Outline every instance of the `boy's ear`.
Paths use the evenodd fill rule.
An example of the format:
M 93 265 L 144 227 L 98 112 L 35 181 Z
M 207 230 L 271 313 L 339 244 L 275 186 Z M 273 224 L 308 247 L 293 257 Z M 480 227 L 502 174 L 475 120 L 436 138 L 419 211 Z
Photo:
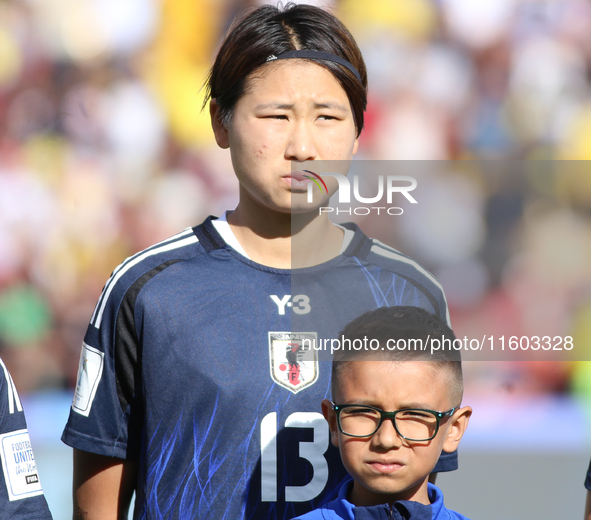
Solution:
M 229 141 L 228 132 L 221 122 L 219 106 L 217 103 L 216 99 L 212 98 L 210 102 L 210 116 L 213 130 L 216 142 L 221 148 L 225 149 L 229 148 Z
M 338 430 L 336 414 L 332 407 L 332 403 L 328 400 L 324 399 L 321 404 L 322 412 L 324 417 L 328 423 L 330 429 L 331 441 L 334 446 L 338 448 L 339 447 L 338 438 Z
M 452 452 L 456 450 L 465 431 L 468 425 L 469 419 L 472 413 L 471 407 L 465 406 L 456 411 L 450 418 L 451 423 L 450 424 L 447 431 L 443 446 L 443 451 L 448 452 Z

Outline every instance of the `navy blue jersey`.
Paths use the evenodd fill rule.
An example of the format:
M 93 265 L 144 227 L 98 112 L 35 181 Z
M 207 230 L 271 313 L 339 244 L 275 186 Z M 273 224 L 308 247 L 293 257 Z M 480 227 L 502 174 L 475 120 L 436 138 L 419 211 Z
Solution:
M 0 518 L 15 520 L 44 520 L 52 518 L 43 493 L 35 460 L 31 445 L 21 402 L 12 379 L 2 360 L 0 358 L 0 456 L 2 468 L 0 472 Z
M 366 237 L 356 226 L 349 226 L 354 235 L 343 254 L 319 266 L 293 271 L 272 268 L 255 263 L 228 246 L 209 220 L 128 259 L 115 270 L 102 293 L 85 336 L 73 405 L 63 437 L 64 442 L 80 450 L 138 461 L 139 471 L 136 492 L 135 518 L 230 519 L 284 519 L 309 511 L 333 494 L 346 476 L 337 450 L 330 445 L 328 426 L 319 412 L 321 399 L 330 397 L 330 361 L 326 353 L 311 348 L 323 339 L 336 338 L 343 326 L 362 313 L 385 305 L 416 305 L 447 319 L 447 308 L 442 290 L 432 276 L 402 254 Z

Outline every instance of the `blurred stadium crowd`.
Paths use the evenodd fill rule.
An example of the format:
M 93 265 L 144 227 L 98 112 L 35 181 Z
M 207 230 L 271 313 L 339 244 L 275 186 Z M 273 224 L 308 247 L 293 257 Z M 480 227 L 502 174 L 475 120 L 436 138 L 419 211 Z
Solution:
M 81 340 L 100 291 L 111 270 L 126 256 L 236 204 L 238 194 L 228 153 L 215 146 L 201 88 L 221 37 L 237 12 L 258 2 L 225 0 L 5 0 L 0 2 L 0 352 L 22 392 L 74 386 Z M 421 261 L 441 279 L 449 299 L 454 327 L 459 335 L 572 335 L 591 361 L 591 166 L 591 86 L 591 4 L 585 0 L 336 0 L 311 3 L 328 7 L 345 22 L 361 46 L 369 70 L 369 105 L 357 159 L 452 161 L 454 173 L 429 180 L 423 200 L 434 218 L 424 213 L 383 239 Z M 509 392 L 591 392 L 589 363 L 552 363 L 532 361 L 518 364 L 493 364 L 479 370 L 475 390 L 502 383 Z

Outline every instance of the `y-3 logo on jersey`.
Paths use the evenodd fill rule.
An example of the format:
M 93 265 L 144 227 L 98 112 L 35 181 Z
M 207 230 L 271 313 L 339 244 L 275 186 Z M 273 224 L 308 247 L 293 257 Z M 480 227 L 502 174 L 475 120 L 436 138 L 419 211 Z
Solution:
M 307 314 L 311 311 L 310 298 L 306 295 L 301 294 L 292 297 L 291 295 L 285 295 L 281 298 L 276 295 L 270 295 L 270 297 L 277 306 L 279 315 L 285 315 L 286 307 L 290 308 L 297 314 Z

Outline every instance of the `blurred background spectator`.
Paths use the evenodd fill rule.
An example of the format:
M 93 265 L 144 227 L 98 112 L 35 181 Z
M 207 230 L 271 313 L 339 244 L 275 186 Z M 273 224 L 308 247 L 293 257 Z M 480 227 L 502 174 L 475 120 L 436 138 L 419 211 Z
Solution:
M 380 238 L 422 262 L 444 283 L 455 328 L 459 336 L 573 336 L 577 351 L 573 361 L 548 362 L 538 359 L 467 366 L 467 389 L 475 397 L 494 390 L 509 395 L 577 396 L 591 421 L 591 367 L 581 360 L 591 359 L 591 170 L 586 160 L 591 159 L 591 3 L 583 0 L 336 0 L 307 2 L 331 9 L 353 32 L 367 61 L 370 88 L 366 122 L 357 159 L 406 161 L 407 174 L 419 178 L 421 211 L 404 215 L 391 229 L 379 229 Z M 0 3 L 0 352 L 21 393 L 74 388 L 82 337 L 103 285 L 116 264 L 135 252 L 235 205 L 238 191 L 228 154 L 215 145 L 201 88 L 221 37 L 238 11 L 266 2 L 229 0 L 5 0 Z M 431 160 L 441 163 L 429 173 Z

